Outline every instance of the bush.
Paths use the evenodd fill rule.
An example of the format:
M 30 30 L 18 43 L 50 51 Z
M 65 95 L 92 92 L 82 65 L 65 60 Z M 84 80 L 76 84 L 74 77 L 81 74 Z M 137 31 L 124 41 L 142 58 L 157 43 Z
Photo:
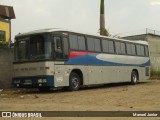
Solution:
M 0 41 L 0 48 L 6 48 L 10 45 L 8 43 L 4 41 Z
M 160 71 L 151 70 L 151 77 L 160 77 Z

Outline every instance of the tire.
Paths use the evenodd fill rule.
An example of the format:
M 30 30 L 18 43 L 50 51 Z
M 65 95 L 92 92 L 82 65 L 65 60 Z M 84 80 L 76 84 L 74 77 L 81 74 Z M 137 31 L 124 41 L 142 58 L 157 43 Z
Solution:
M 69 90 L 71 91 L 75 91 L 79 90 L 80 86 L 80 78 L 78 74 L 74 72 L 73 71 L 70 75 L 69 80 Z
M 138 82 L 138 75 L 136 71 L 132 71 L 131 78 L 131 83 L 132 85 L 136 85 Z

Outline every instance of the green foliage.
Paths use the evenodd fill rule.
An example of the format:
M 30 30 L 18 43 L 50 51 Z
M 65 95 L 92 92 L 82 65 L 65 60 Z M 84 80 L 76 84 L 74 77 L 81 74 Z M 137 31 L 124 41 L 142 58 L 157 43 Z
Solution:
M 160 71 L 151 70 L 151 77 L 160 77 Z
M 4 48 L 8 47 L 8 43 L 4 41 L 0 41 L 0 48 Z
M 100 29 L 100 34 L 104 36 L 110 36 L 109 32 L 104 28 L 102 29 Z

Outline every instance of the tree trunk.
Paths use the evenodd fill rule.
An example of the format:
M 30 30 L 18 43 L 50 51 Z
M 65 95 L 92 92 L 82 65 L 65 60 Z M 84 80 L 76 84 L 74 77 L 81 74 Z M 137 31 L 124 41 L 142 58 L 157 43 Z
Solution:
M 100 35 L 108 36 L 109 34 L 107 30 L 105 28 L 105 11 L 104 0 L 101 0 L 100 9 Z

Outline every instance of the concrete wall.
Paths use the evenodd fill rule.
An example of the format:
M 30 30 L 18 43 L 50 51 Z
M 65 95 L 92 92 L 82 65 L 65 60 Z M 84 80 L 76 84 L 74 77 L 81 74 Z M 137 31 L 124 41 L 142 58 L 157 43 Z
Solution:
M 147 41 L 147 38 L 146 34 L 141 34 L 143 35 L 139 35 L 131 36 L 123 37 L 123 39 L 134 40 L 143 40 Z
M 144 35 L 139 35 L 124 37 L 124 39 L 133 40 L 141 40 L 148 41 L 149 44 L 150 54 L 152 66 L 151 66 L 154 71 L 160 71 L 160 36 L 151 34 L 142 34 Z
M 13 58 L 13 56 L 14 52 L 13 54 L 13 49 L 7 48 L 0 48 L 0 88 L 7 88 L 11 87 L 11 83 L 13 74 L 13 63 L 12 65 L 13 61 L 14 56 Z
M 156 71 L 160 71 L 160 36 L 151 35 L 147 35 L 147 40 L 149 44 L 150 51 L 151 57 L 152 69 Z

